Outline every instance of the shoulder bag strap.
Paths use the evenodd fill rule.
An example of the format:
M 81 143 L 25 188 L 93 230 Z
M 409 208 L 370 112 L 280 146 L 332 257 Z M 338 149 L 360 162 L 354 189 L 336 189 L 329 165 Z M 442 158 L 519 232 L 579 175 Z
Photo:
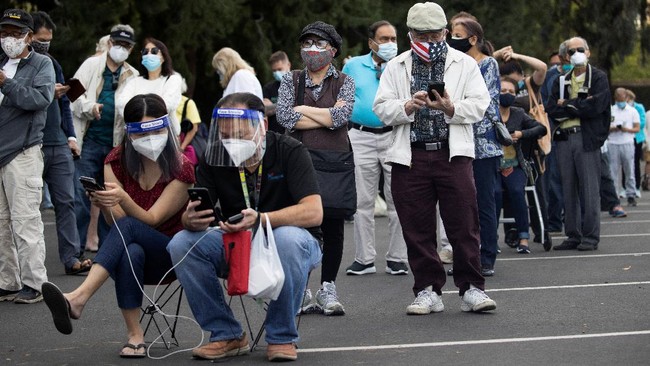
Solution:
M 186 117 L 186 109 L 188 104 L 190 100 L 190 98 L 187 98 L 184 104 L 182 112 L 181 121 L 182 122 Z
M 305 70 L 303 70 L 299 73 L 298 88 L 296 92 L 296 105 L 304 105 L 304 96 L 306 83 L 305 78 L 306 78 L 306 74 Z

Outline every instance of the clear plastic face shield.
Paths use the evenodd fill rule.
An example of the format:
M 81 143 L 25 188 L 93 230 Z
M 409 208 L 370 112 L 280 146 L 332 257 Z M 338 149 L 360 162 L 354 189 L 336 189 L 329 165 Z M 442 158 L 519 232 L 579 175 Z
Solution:
M 207 165 L 226 167 L 251 167 L 262 161 L 266 147 L 265 133 L 266 134 L 264 117 L 263 113 L 257 110 L 230 108 L 214 108 L 212 116 L 212 121 L 205 156 Z
M 168 145 L 172 151 L 177 151 L 179 148 L 174 134 L 172 130 L 171 123 L 167 114 L 163 116 L 152 120 L 137 122 L 127 122 L 125 127 L 127 136 L 135 151 L 147 158 L 153 161 L 157 161 L 161 153 L 162 153 Z

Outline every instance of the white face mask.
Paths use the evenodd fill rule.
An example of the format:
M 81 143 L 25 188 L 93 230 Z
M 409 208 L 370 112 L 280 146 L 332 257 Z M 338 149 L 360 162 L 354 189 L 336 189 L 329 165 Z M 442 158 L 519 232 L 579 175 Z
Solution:
M 111 47 L 109 51 L 109 55 L 113 61 L 119 64 L 123 62 L 127 59 L 129 55 L 129 51 L 125 48 L 121 46 L 115 45 Z
M 254 141 L 250 140 L 242 139 L 221 139 L 224 147 L 230 156 L 235 166 L 241 166 L 242 163 L 249 159 L 255 154 L 257 149 L 257 145 Z
M 571 64 L 575 66 L 583 66 L 587 64 L 588 59 L 585 53 L 579 52 L 575 52 L 570 58 Z
M 27 34 L 22 38 L 18 38 L 8 37 L 0 39 L 1 46 L 3 50 L 9 58 L 14 59 L 18 57 L 25 49 L 26 45 L 26 40 Z
M 146 136 L 132 140 L 132 144 L 135 150 L 142 155 L 149 159 L 153 161 L 157 161 L 157 159 L 164 149 L 167 143 L 168 138 L 168 134 L 156 134 Z

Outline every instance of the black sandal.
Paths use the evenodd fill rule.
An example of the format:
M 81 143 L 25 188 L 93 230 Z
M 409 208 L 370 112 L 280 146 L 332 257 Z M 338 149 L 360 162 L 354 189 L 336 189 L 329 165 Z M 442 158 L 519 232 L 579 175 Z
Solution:
M 143 343 L 136 345 L 126 342 L 128 343 L 124 344 L 122 348 L 129 348 L 135 350 L 133 351 L 137 351 L 144 348 L 145 352 L 143 353 L 134 353 L 130 354 L 124 353 L 121 350 L 119 356 L 123 358 L 142 358 L 146 357 L 146 344 Z
M 70 311 L 71 311 L 69 302 L 64 296 L 60 289 L 54 284 L 46 281 L 42 286 L 41 291 L 45 302 L 51 312 L 56 329 L 63 334 L 72 334 L 72 327 Z

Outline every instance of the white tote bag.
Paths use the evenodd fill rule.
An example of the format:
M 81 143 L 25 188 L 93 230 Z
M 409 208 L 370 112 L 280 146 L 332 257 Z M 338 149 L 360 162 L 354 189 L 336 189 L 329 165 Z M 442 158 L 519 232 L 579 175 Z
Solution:
M 247 297 L 248 296 L 258 299 L 264 299 L 277 300 L 284 283 L 285 276 L 278 253 L 270 221 L 268 215 L 266 215 L 266 234 L 261 221 L 256 233 L 252 240 L 251 247 L 249 281 Z

